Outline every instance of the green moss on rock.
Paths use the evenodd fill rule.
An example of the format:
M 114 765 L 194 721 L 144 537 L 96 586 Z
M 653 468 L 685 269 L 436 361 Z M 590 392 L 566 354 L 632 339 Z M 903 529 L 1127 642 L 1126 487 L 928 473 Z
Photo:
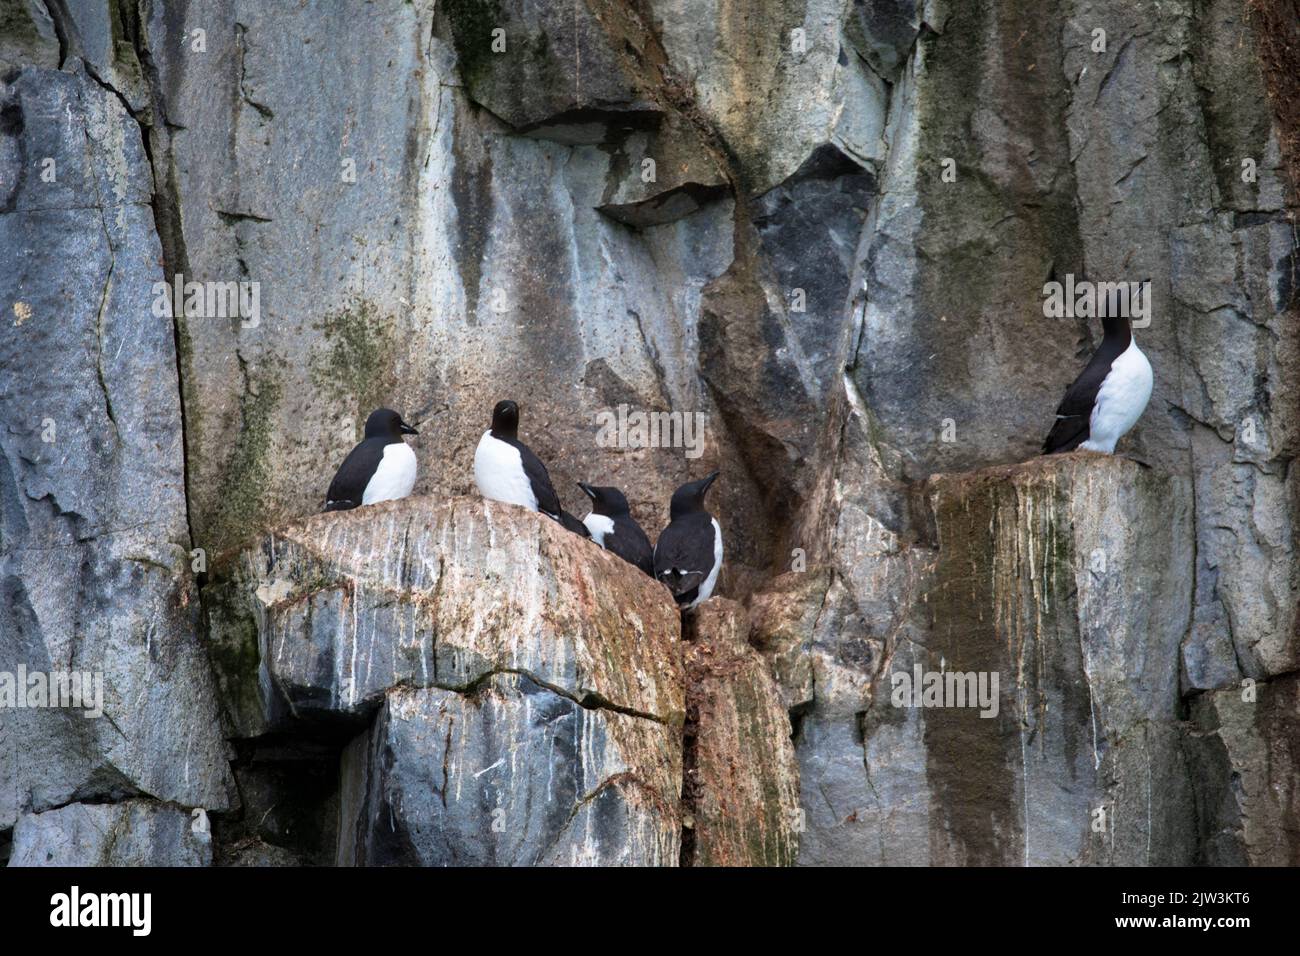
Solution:
M 268 373 L 257 379 L 256 386 L 243 395 L 240 406 L 242 425 L 237 434 L 236 444 L 223 470 L 220 485 L 224 489 L 211 521 L 207 540 L 211 542 L 211 548 L 218 553 L 236 545 L 261 530 L 262 517 L 266 506 L 266 495 L 271 476 L 267 456 L 272 440 L 273 414 L 281 399 L 282 387 L 278 379 Z
M 323 332 L 327 346 L 324 354 L 313 361 L 311 375 L 313 385 L 353 408 L 358 440 L 362 436 L 365 420 L 369 413 L 386 402 L 393 383 L 393 372 L 388 357 L 393 354 L 395 318 L 391 316 L 383 316 L 371 300 L 356 298 L 343 308 L 327 313 L 317 328 Z
M 443 7 L 449 19 L 462 80 L 472 90 L 476 85 L 487 81 L 491 70 L 492 44 L 492 30 L 504 27 L 504 20 L 499 3 L 494 0 L 445 0 Z

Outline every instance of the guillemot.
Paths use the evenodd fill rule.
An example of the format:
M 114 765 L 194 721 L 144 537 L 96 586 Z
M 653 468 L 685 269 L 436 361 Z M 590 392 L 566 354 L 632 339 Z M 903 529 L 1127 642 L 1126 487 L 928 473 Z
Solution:
M 710 597 L 716 584 L 723 558 L 722 534 L 718 522 L 704 507 L 704 495 L 719 473 L 715 472 L 706 478 L 681 485 L 673 494 L 670 505 L 670 522 L 659 537 L 654 553 L 654 570 L 656 579 L 667 585 L 681 609 L 690 610 Z
M 404 422 L 400 414 L 390 409 L 380 408 L 371 413 L 366 422 L 364 437 L 345 458 L 329 486 L 324 511 L 346 510 L 378 502 L 403 498 L 410 494 L 417 476 L 417 464 L 414 452 L 403 440 L 403 435 L 417 435 L 419 431 Z

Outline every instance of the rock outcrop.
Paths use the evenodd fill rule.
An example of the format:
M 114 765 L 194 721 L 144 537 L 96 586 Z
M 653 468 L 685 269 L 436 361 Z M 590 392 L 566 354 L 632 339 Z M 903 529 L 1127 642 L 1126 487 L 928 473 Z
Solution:
M 329 730 L 352 737 L 340 752 L 337 862 L 356 865 L 676 864 L 679 852 L 684 694 L 679 615 L 666 589 L 621 560 L 546 518 L 518 507 L 468 498 L 440 504 L 417 497 L 348 512 L 324 514 L 278 530 L 235 558 L 208 590 L 213 609 L 211 633 L 234 726 L 244 738 Z M 768 718 L 782 719 L 779 702 Z
M 1191 486 L 1123 459 L 1080 453 L 967 475 L 931 477 L 927 487 L 934 517 L 936 554 L 932 584 L 925 597 L 930 617 L 926 646 L 897 648 L 884 673 L 890 677 L 906 669 L 1000 675 L 996 713 L 950 700 L 920 714 L 932 813 L 946 837 L 931 836 L 931 862 L 1030 864 L 1101 863 L 1174 865 L 1191 862 L 1195 846 L 1186 828 L 1192 793 L 1178 742 L 1179 651 L 1190 617 L 1191 579 L 1168 556 L 1191 551 Z M 866 723 L 897 719 L 872 708 Z
M 1170 556 L 1190 551 L 1192 503 L 1189 484 L 1120 458 L 1079 453 L 969 473 L 933 476 L 924 489 L 932 539 L 913 546 L 922 569 L 903 627 L 850 644 L 824 621 L 847 623 L 840 596 L 821 573 L 762 596 L 755 635 L 784 681 L 788 703 L 806 711 L 800 722 L 801 775 L 809 828 L 802 842 L 802 862 L 817 863 L 950 864 L 1191 863 L 1195 856 L 1193 784 L 1183 752 L 1179 689 L 1180 653 L 1191 615 L 1191 581 Z

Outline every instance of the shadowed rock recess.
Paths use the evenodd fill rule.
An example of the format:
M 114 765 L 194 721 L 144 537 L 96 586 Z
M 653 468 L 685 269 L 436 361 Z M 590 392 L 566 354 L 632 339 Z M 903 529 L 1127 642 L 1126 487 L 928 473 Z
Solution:
M 735 865 L 1300 863 L 1297 526 L 1300 364 L 1295 172 L 1300 166 L 1300 27 L 1275 0 L 577 0 L 382 0 L 305 6 L 212 0 L 0 0 L 0 704 L 6 675 L 84 672 L 102 677 L 102 717 L 67 708 L 0 706 L 0 863 L 219 865 L 552 864 Z M 719 468 L 710 502 L 728 542 L 718 595 L 684 624 L 661 585 L 540 516 L 472 498 L 472 452 L 497 399 L 522 401 L 522 436 L 548 465 L 565 507 L 582 514 L 577 479 L 621 486 L 648 531 L 662 529 L 674 486 Z M 1059 397 L 1100 339 L 1097 320 L 1044 318 L 1043 284 L 1063 277 L 1152 282 L 1151 322 L 1135 334 L 1155 369 L 1154 396 L 1117 456 L 1035 457 Z M 329 476 L 380 404 L 419 424 L 415 498 L 319 516 Z M 167 313 L 153 287 L 175 279 L 258 285 L 256 314 Z M 703 415 L 699 448 L 602 438 L 602 411 Z

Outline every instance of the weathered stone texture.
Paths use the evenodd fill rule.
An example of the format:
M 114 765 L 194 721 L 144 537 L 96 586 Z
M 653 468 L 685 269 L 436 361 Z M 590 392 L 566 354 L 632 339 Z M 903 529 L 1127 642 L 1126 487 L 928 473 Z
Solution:
M 786 707 L 764 660 L 748 643 L 749 619 L 742 606 L 717 597 L 701 605 L 690 624 L 691 639 L 685 646 L 687 678 L 687 772 L 682 786 L 689 803 L 692 865 L 700 866 L 793 866 L 804 819 L 799 807 L 799 777 Z

